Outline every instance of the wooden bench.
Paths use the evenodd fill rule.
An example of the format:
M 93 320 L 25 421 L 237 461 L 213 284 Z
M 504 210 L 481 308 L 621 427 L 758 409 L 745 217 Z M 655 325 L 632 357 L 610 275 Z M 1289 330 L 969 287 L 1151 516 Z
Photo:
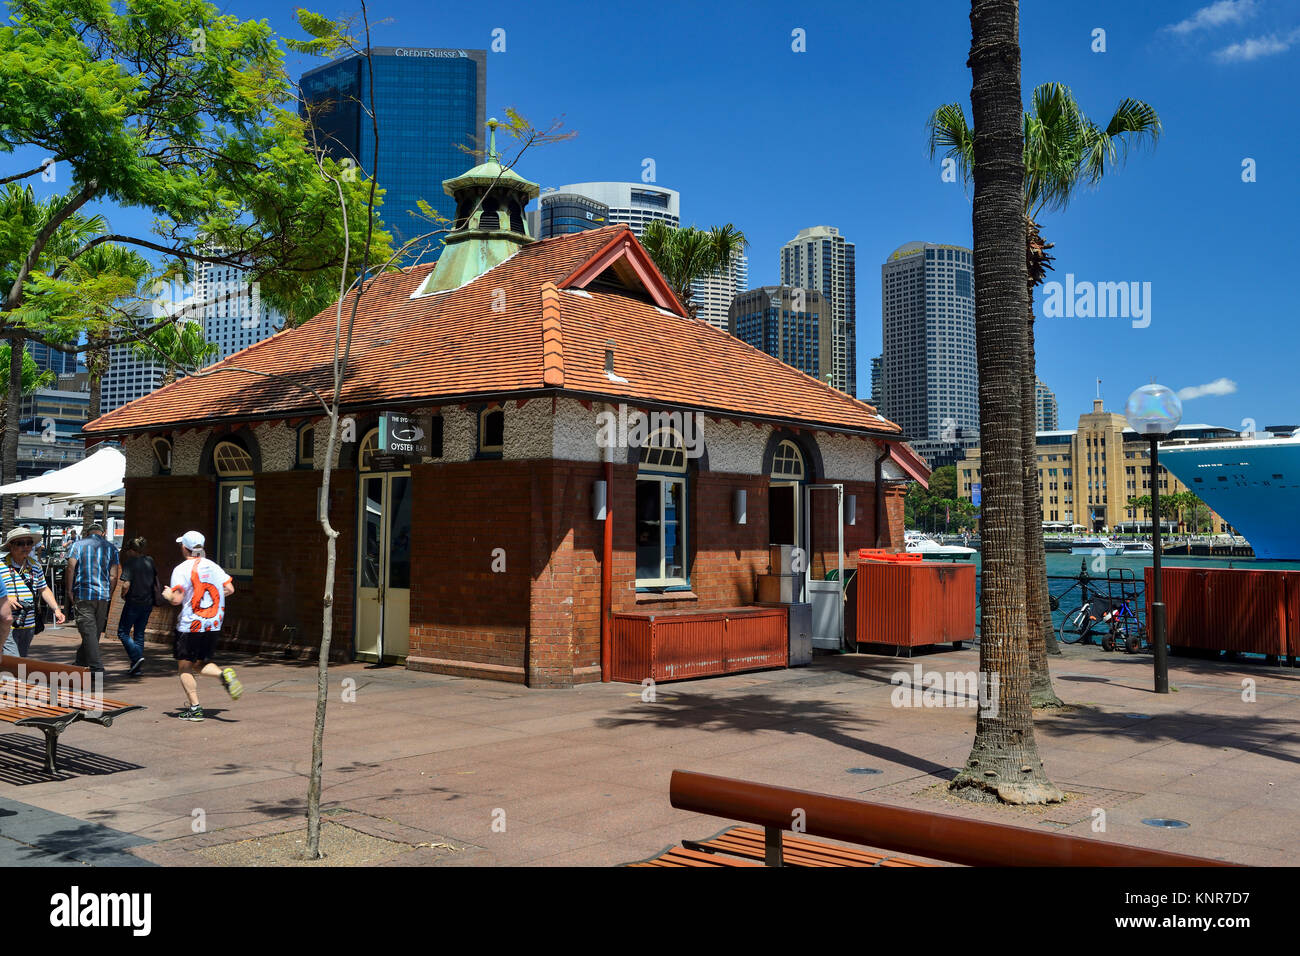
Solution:
M 58 736 L 72 723 L 87 721 L 109 728 L 117 717 L 145 707 L 103 697 L 94 690 L 90 670 L 84 667 L 54 664 L 31 659 L 5 655 L 0 658 L 0 722 L 36 728 L 43 732 L 45 740 L 45 770 L 52 775 L 56 770 Z
M 930 866 L 920 861 L 812 840 L 816 837 L 970 866 L 1231 866 L 1221 861 L 969 819 L 945 814 L 872 804 L 864 801 L 677 770 L 670 780 L 670 802 L 674 808 L 742 821 L 762 828 L 734 827 L 702 842 L 689 841 L 631 866 L 702 867 L 739 866 Z M 784 835 L 798 824 L 802 829 L 798 836 Z

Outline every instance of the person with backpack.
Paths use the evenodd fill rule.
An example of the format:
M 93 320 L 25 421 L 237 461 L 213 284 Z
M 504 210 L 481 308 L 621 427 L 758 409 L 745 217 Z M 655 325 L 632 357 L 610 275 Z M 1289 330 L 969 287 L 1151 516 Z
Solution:
M 219 677 L 232 699 L 238 699 L 243 690 L 232 667 L 219 668 L 213 661 L 224 616 L 225 599 L 234 593 L 233 579 L 219 565 L 204 556 L 205 537 L 198 531 L 189 531 L 177 539 L 184 560 L 172 572 L 169 587 L 163 590 L 162 597 L 180 609 L 177 618 L 174 651 L 180 680 L 189 705 L 176 716 L 189 721 L 203 721 L 204 715 L 198 699 L 196 674 Z
M 129 675 L 138 677 L 144 662 L 146 628 L 160 590 L 154 561 L 147 553 L 147 539 L 136 536 L 127 543 L 122 555 L 120 580 L 123 605 L 119 620 L 118 637 L 127 653 L 130 662 Z
M 12 614 L 12 629 L 4 642 L 4 654 L 26 658 L 35 635 L 39 614 L 43 613 L 37 606 L 42 602 L 54 611 L 56 624 L 63 624 L 65 618 L 48 584 L 42 566 L 31 557 L 37 534 L 27 527 L 19 526 L 11 530 L 5 539 L 6 555 L 0 566 L 0 575 Z

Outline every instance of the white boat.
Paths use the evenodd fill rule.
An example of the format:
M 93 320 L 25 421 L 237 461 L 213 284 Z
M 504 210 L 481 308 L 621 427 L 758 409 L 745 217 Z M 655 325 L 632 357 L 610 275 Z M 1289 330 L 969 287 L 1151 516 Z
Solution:
M 975 549 L 953 544 L 942 544 L 919 532 L 905 532 L 905 549 L 907 553 L 920 553 L 927 559 L 942 559 L 967 560 L 977 553 Z
M 1154 551 L 1153 545 L 1148 541 L 1128 541 L 1123 544 L 1122 554 L 1126 556 L 1148 556 L 1153 555 Z
M 1071 554 L 1091 555 L 1102 554 L 1109 556 L 1118 556 L 1124 553 L 1124 545 L 1108 537 L 1076 537 L 1071 544 Z

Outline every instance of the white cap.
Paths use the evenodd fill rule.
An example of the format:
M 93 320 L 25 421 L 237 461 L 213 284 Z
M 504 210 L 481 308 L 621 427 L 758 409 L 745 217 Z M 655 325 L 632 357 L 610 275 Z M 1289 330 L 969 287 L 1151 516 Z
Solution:
M 181 544 L 187 549 L 192 551 L 202 549 L 205 544 L 205 538 L 203 534 L 197 531 L 192 530 L 185 533 L 176 539 L 177 543 Z

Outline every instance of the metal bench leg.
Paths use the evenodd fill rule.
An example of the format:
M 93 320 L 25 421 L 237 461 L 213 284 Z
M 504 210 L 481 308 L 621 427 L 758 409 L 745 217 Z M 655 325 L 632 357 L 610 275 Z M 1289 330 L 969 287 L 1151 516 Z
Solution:
M 45 740 L 45 771 L 53 776 L 56 772 L 56 760 L 59 729 L 54 727 L 42 727 Z
M 764 866 L 779 867 L 784 866 L 783 855 L 783 832 L 779 827 L 766 826 L 764 830 L 765 856 Z

